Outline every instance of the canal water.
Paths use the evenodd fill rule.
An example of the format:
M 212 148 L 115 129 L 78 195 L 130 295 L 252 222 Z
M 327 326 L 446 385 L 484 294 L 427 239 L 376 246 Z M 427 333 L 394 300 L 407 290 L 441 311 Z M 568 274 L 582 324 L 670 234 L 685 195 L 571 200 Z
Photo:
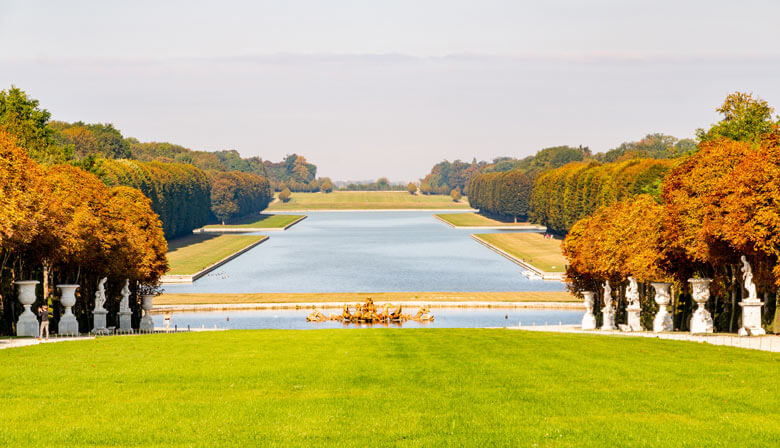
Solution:
M 500 232 L 489 230 L 455 229 L 433 218 L 435 212 L 405 211 L 371 212 L 307 212 L 308 218 L 285 231 L 268 233 L 268 240 L 191 284 L 164 285 L 165 292 L 176 293 L 329 292 L 493 291 L 559 291 L 565 288 L 561 282 L 529 278 L 522 268 L 470 238 L 470 234 Z
M 171 314 L 171 329 L 177 326 L 179 330 L 206 328 L 237 329 L 316 329 L 339 328 L 477 328 L 538 325 L 577 324 L 581 322 L 584 311 L 548 309 L 492 309 L 432 308 L 431 313 L 434 317 L 434 322 L 422 322 L 408 321 L 402 324 L 343 324 L 337 321 L 330 321 L 318 323 L 306 322 L 306 317 L 312 310 L 247 310 L 243 311 L 175 312 Z M 163 315 L 154 313 L 153 318 L 156 327 L 163 327 Z M 404 310 L 412 314 L 417 311 L 415 306 Z M 337 313 L 341 310 L 324 310 L 326 315 L 330 312 Z

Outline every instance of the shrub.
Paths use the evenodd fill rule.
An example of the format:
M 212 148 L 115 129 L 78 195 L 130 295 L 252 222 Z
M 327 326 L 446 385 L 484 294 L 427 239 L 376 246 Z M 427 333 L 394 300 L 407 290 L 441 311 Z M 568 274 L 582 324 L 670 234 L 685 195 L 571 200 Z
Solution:
M 278 196 L 278 197 L 281 201 L 286 203 L 287 202 L 291 199 L 291 192 L 289 188 L 286 188 L 280 192 Z

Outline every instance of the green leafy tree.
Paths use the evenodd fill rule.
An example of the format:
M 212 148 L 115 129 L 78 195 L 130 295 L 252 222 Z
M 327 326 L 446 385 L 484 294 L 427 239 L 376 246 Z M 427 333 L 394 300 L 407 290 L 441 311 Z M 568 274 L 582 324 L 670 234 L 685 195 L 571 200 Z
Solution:
M 320 185 L 320 191 L 324 193 L 328 193 L 332 192 L 334 187 L 333 184 L 329 178 L 324 178 Z
M 759 98 L 754 98 L 752 93 L 735 92 L 727 96 L 724 102 L 717 110 L 724 118 L 719 122 L 711 126 L 709 130 L 698 129 L 696 135 L 701 142 L 710 141 L 720 138 L 726 138 L 737 141 L 757 142 L 763 135 L 771 132 L 773 125 L 780 123 L 779 119 L 772 120 L 773 109 L 766 101 Z
M 47 126 L 51 115 L 47 110 L 39 107 L 39 101 L 30 97 L 23 91 L 13 86 L 7 90 L 0 91 L 0 127 L 14 137 L 18 146 L 26 150 L 33 159 L 42 163 L 59 163 L 69 160 L 72 156 L 68 149 L 57 146 L 53 136 L 54 131 Z
M 462 197 L 462 196 L 459 190 L 457 189 L 453 189 L 450 193 L 450 195 L 453 201 L 456 202 L 460 201 Z
M 287 202 L 291 199 L 291 192 L 289 188 L 286 188 L 280 192 L 278 196 L 279 200 L 286 203 Z

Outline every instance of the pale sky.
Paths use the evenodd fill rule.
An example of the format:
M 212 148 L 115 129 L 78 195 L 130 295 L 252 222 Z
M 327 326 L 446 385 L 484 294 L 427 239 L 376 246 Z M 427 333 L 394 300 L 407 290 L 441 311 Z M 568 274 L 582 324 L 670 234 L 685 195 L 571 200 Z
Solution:
M 295 151 L 319 166 L 319 174 L 338 180 L 388 177 L 395 181 L 417 180 L 441 159 L 491 159 L 498 156 L 523 157 L 547 146 L 584 144 L 599 152 L 656 131 L 685 138 L 718 119 L 714 110 L 732 90 L 751 91 L 780 108 L 780 27 L 776 26 L 780 3 L 774 0 L 712 1 L 464 1 L 452 0 L 336 1 L 33 1 L 0 0 L 0 90 L 14 84 L 34 96 L 61 121 L 113 122 L 125 135 L 144 141 L 167 141 L 202 150 L 236 149 L 245 156 L 257 155 L 275 161 Z

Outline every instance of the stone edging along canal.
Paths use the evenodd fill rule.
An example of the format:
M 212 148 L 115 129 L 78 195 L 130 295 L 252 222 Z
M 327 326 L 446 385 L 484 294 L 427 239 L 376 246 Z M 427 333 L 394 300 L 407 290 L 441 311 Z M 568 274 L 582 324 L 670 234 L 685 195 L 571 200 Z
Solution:
M 239 233 L 283 231 L 289 229 L 289 228 L 307 218 L 308 217 L 304 215 L 294 221 L 283 227 L 272 227 L 254 228 L 229 226 L 229 225 L 222 227 L 210 227 L 212 228 L 204 227 L 193 230 L 193 233 Z
M 531 230 L 543 232 L 547 232 L 547 227 L 539 225 L 532 224 L 522 225 L 504 225 L 506 226 L 498 225 L 476 226 L 458 226 L 453 224 L 442 218 L 437 215 L 433 215 L 435 219 L 436 219 L 453 228 L 458 229 L 467 229 L 490 230 Z
M 266 209 L 266 211 L 276 213 L 300 213 L 323 212 L 478 212 L 478 209 L 468 208 L 433 209 L 419 208 L 400 208 L 396 209 L 299 209 L 295 210 L 291 209 Z
M 268 240 L 269 236 L 264 236 L 260 239 L 252 243 L 240 250 L 205 268 L 192 275 L 165 275 L 161 277 L 160 281 L 162 284 L 187 283 L 191 283 L 210 272 L 250 250 L 260 244 Z
M 153 309 L 153 313 L 169 311 L 187 312 L 204 311 L 256 310 L 324 309 L 341 309 L 345 303 L 353 306 L 354 302 L 345 302 L 309 302 L 287 303 L 245 303 L 235 304 L 155 305 Z M 518 309 L 550 309 L 573 310 L 585 310 L 584 303 L 580 302 L 485 302 L 477 301 L 465 302 L 461 301 L 453 302 L 398 301 L 393 301 L 394 306 L 399 304 L 405 307 L 419 307 L 424 305 L 433 308 Z M 385 302 L 378 301 L 374 304 L 380 308 Z
M 475 235 L 471 235 L 471 238 L 517 264 L 545 280 L 563 281 L 563 273 L 556 273 L 543 271 L 526 262 L 491 244 Z

